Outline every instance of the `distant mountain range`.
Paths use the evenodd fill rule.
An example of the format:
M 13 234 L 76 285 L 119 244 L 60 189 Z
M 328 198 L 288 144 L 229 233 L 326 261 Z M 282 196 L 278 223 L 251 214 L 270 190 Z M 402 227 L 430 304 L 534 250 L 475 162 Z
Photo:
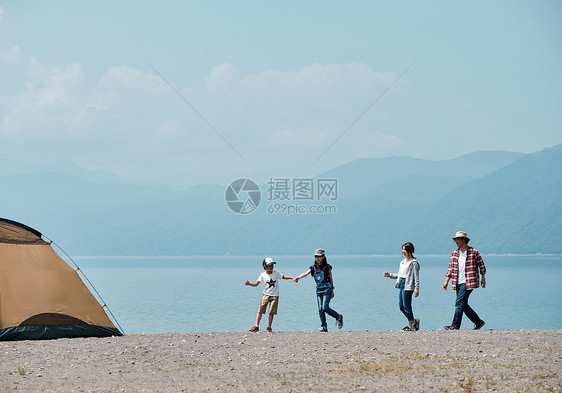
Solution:
M 40 231 L 57 242 L 71 255 L 268 255 L 309 254 L 313 249 L 322 247 L 332 254 L 399 254 L 402 243 L 412 240 L 419 254 L 448 253 L 454 246 L 450 238 L 458 229 L 467 231 L 475 247 L 485 253 L 562 253 L 562 144 L 533 154 L 502 152 L 475 152 L 451 160 L 435 161 L 401 157 L 356 160 L 319 175 L 315 179 L 337 179 L 338 192 L 336 200 L 268 200 L 268 184 L 261 185 L 261 202 L 255 212 L 243 216 L 229 209 L 225 201 L 226 185 L 203 185 L 178 191 L 167 188 L 137 185 L 105 172 L 90 172 L 69 162 L 61 162 L 45 167 L 33 166 L 0 159 L 0 216 L 22 222 Z M 306 210 L 311 206 L 332 207 L 338 210 L 326 214 L 273 214 L 275 203 L 297 205 Z
M 111 173 L 102 171 L 89 171 L 80 167 L 70 160 L 61 160 L 45 165 L 39 165 L 31 164 L 10 160 L 0 159 L 0 177 L 11 175 L 41 173 L 55 173 L 69 175 L 79 177 L 89 181 L 101 183 L 105 182 L 114 183 L 124 182 L 125 180 Z

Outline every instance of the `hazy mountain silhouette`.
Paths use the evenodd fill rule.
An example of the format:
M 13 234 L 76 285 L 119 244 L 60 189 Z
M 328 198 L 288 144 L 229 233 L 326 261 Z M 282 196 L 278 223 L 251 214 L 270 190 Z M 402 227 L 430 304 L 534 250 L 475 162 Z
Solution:
M 443 161 L 422 160 L 405 157 L 354 161 L 317 176 L 338 179 L 339 194 L 337 201 L 314 201 L 336 206 L 338 213 L 292 215 L 267 213 L 268 207 L 277 201 L 267 201 L 267 185 L 262 186 L 262 202 L 255 212 L 246 215 L 234 214 L 225 203 L 226 185 L 204 185 L 177 191 L 162 187 L 153 187 L 131 184 L 110 174 L 88 172 L 70 163 L 58 163 L 59 167 L 3 167 L 1 171 L 0 216 L 22 222 L 37 229 L 54 240 L 73 255 L 219 255 L 223 253 L 245 255 L 307 254 L 318 247 L 345 254 L 371 254 L 398 253 L 402 242 L 413 241 L 419 253 L 447 253 L 452 247 L 451 235 L 458 230 L 466 230 L 471 236 L 476 247 L 487 253 L 561 253 L 562 205 L 559 198 L 562 182 L 562 144 L 533 154 L 501 152 L 478 152 Z

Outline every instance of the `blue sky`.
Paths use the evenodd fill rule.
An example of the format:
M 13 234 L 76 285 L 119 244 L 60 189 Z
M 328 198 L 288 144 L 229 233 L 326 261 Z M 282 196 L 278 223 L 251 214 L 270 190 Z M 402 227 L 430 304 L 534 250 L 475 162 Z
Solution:
M 384 2 L 380 1 L 239 2 L 147 1 L 0 1 L 0 158 L 40 164 L 67 158 L 88 169 L 110 171 L 128 179 L 178 186 L 227 182 L 243 176 L 264 184 L 269 177 L 312 176 L 355 159 L 405 155 L 436 160 L 447 159 L 478 150 L 502 150 L 531 152 L 562 143 L 561 1 Z

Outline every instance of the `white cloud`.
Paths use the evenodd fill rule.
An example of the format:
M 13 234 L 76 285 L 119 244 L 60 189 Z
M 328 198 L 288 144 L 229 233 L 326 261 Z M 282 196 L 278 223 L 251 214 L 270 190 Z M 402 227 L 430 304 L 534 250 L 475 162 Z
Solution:
M 372 135 L 366 135 L 360 145 L 363 148 L 367 148 L 379 154 L 385 151 L 398 151 L 400 149 L 405 147 L 405 143 L 404 139 L 398 136 L 390 134 L 384 133 L 376 133 Z M 365 156 L 365 151 L 361 153 Z
M 145 73 L 143 70 L 133 68 L 126 66 L 110 67 L 99 81 L 99 86 L 104 89 L 109 90 L 114 90 L 125 93 L 141 93 L 157 95 L 169 91 L 169 87 L 165 84 L 159 76 Z
M 22 55 L 16 46 L 1 55 L 19 57 L 10 72 L 20 68 L 20 80 L 2 88 L 0 107 L 0 136 L 7 141 L 29 141 L 33 144 L 53 148 L 51 155 L 63 149 L 77 152 L 82 160 L 99 160 L 99 149 L 117 151 L 115 162 L 143 161 L 145 156 L 153 156 L 156 171 L 165 171 L 183 165 L 187 168 L 223 166 L 233 169 L 245 165 L 199 116 L 181 100 L 157 74 L 126 66 L 109 67 L 99 80 L 92 82 L 79 63 L 58 67 L 45 66 L 35 59 Z M 200 88 L 176 86 L 219 133 L 253 164 L 260 161 L 264 170 L 273 170 L 288 163 L 300 168 L 303 162 L 308 163 L 311 152 L 329 146 L 386 87 L 392 74 L 381 74 L 365 64 L 316 64 L 290 71 L 270 69 L 254 74 L 242 74 L 232 63 L 222 63 L 212 68 Z M 334 147 L 333 151 L 353 151 L 354 157 L 384 146 L 400 146 L 400 141 L 392 138 L 392 129 L 385 128 L 385 135 L 376 135 L 371 118 L 367 114 Z M 282 160 L 268 160 L 262 156 L 264 151 L 274 151 Z M 154 146 L 158 146 L 160 153 L 154 153 Z
M 205 117 L 222 129 L 230 128 L 242 139 L 265 141 L 270 144 L 311 143 L 339 132 L 388 84 L 389 74 L 375 72 L 370 66 L 362 63 L 338 64 L 314 64 L 297 70 L 285 71 L 269 69 L 254 75 L 242 75 L 232 63 L 222 63 L 212 68 L 201 90 L 178 87 L 181 91 L 187 91 Z M 50 67 L 42 65 L 38 60 L 23 56 L 16 45 L 11 50 L 0 52 L 0 57 L 19 58 L 29 69 L 18 91 L 2 96 L 4 113 L 0 123 L 0 132 L 7 137 L 34 135 L 49 129 L 61 134 L 80 132 L 93 125 L 100 116 L 108 117 L 108 111 L 123 123 L 128 123 L 124 116 L 138 115 L 147 117 L 152 110 L 156 113 L 153 131 L 143 130 L 149 134 L 170 138 L 176 134 L 177 124 L 166 123 L 165 118 L 170 118 L 170 114 L 157 113 L 158 109 L 150 106 L 152 102 L 136 99 L 145 96 L 157 97 L 160 111 L 164 107 L 182 108 L 179 98 L 170 93 L 170 87 L 157 75 L 124 65 L 110 67 L 94 85 L 89 84 L 79 63 L 64 67 Z
M 267 70 L 262 72 L 258 75 L 251 75 L 244 77 L 241 84 L 245 88 L 250 91 L 261 92 L 274 89 L 278 91 L 295 92 L 303 89 L 324 90 L 329 89 L 349 78 L 357 79 L 363 77 L 365 83 L 377 77 L 370 67 L 364 64 L 314 64 L 295 71 L 287 71 Z
M 0 60 L 4 62 L 8 62 L 13 63 L 18 61 L 21 57 L 21 51 L 19 47 L 20 46 L 15 45 L 13 47 L 8 50 L 1 50 L 0 53 Z M 0 15 L 0 19 L 1 21 L 1 17 Z
M 226 89 L 239 89 L 240 77 L 237 69 L 230 63 L 221 63 L 211 69 L 209 76 L 205 78 L 205 89 L 207 93 L 215 93 L 224 91 Z
M 361 82 L 361 87 L 377 83 L 387 83 L 388 78 L 395 74 L 389 73 L 377 73 L 369 66 L 363 63 L 337 64 L 315 64 L 292 71 L 283 71 L 272 69 L 265 70 L 256 75 L 250 75 L 240 76 L 239 72 L 236 67 L 229 63 L 223 63 L 214 67 L 205 81 L 205 85 L 208 92 L 224 92 L 224 88 L 237 89 L 256 95 L 274 93 L 294 94 L 309 91 L 323 91 L 337 87 L 344 87 L 346 83 L 350 90 L 357 87 L 356 82 Z
M 311 146 L 320 141 L 333 140 L 361 114 L 387 86 L 396 78 L 396 74 L 375 72 L 369 65 L 361 63 L 339 64 L 315 64 L 296 70 L 286 71 L 271 69 L 265 70 L 257 74 L 243 75 L 231 63 L 223 63 L 213 68 L 205 81 L 205 97 L 195 101 L 204 104 L 202 111 L 209 120 L 218 119 L 229 119 L 218 127 L 224 129 L 233 129 L 239 125 L 236 134 L 237 141 L 243 141 L 249 149 L 255 139 L 271 147 L 297 145 L 301 147 Z M 360 119 L 349 133 L 351 135 L 368 129 L 373 118 L 367 115 Z
M 66 67 L 56 67 L 48 68 L 41 65 L 37 60 L 30 58 L 29 63 L 30 68 L 23 89 L 10 96 L 10 107 L 0 122 L 0 130 L 6 136 L 13 137 L 17 135 L 35 133 L 67 126 L 73 123 L 74 117 L 78 115 L 87 97 L 87 89 L 85 85 L 84 78 L 80 65 L 76 64 Z
M 84 75 L 80 65 L 75 63 L 67 67 L 59 67 L 45 68 L 35 60 L 30 74 L 30 78 L 26 86 L 27 98 L 39 104 L 61 104 L 69 107 L 75 104 L 77 99 L 83 93 L 84 87 Z
M 75 63 L 64 67 L 49 67 L 42 64 L 36 59 L 22 55 L 18 45 L 9 50 L 0 52 L 0 59 L 17 63 L 20 69 L 27 70 L 19 84 L 12 83 L 12 92 L 2 91 L 0 112 L 4 113 L 0 120 L 0 134 L 8 138 L 19 139 L 44 134 L 48 131 L 50 136 L 72 134 L 83 132 L 98 132 L 94 129 L 96 121 L 107 116 L 107 111 L 120 109 L 123 103 L 122 94 L 127 93 L 134 95 L 157 95 L 170 90 L 159 77 L 127 66 L 110 67 L 96 85 L 89 85 L 80 64 Z M 165 135 L 170 135 L 169 130 Z

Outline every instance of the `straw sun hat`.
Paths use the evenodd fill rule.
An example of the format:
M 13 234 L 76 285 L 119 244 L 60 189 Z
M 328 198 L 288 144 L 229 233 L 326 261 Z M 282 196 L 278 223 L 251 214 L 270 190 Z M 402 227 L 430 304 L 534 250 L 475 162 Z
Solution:
M 461 231 L 457 231 L 455 236 L 452 239 L 454 240 L 458 238 L 466 238 L 468 242 L 469 240 L 470 242 L 470 238 L 468 237 L 466 232 Z

